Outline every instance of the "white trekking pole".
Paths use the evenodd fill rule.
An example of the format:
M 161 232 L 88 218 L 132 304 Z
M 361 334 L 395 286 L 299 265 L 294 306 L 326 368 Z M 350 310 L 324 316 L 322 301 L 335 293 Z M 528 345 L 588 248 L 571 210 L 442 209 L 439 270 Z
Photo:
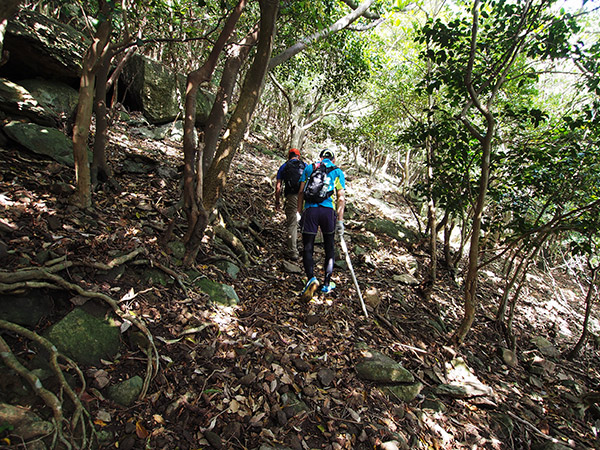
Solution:
M 346 261 L 351 273 L 355 287 L 356 287 L 363 311 L 366 317 L 369 318 L 368 314 L 365 303 L 364 303 L 360 288 L 353 269 L 348 250 L 346 243 L 344 239 L 343 234 L 340 234 L 340 241 L 343 252 L 344 252 Z

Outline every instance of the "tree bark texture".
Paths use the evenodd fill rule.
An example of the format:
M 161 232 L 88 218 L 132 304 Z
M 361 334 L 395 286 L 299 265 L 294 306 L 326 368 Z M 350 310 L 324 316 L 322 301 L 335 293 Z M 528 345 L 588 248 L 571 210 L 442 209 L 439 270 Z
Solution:
M 94 138 L 93 155 L 93 159 L 91 167 L 91 182 L 94 187 L 100 181 L 108 181 L 115 190 L 120 191 L 120 187 L 114 179 L 112 170 L 108 163 L 106 153 L 106 145 L 108 141 L 108 111 L 106 97 L 107 99 L 107 82 L 112 56 L 112 51 L 102 57 L 96 75 L 95 104 L 96 129 Z
M 367 0 L 357 6 L 355 10 L 343 17 L 326 29 L 315 33 L 302 39 L 298 42 L 271 59 L 268 69 L 270 70 L 280 64 L 288 60 L 305 49 L 314 42 L 343 29 L 347 27 L 359 18 L 367 13 L 368 9 L 375 0 Z
M 267 71 L 272 49 L 275 31 L 275 24 L 278 12 L 279 2 L 275 0 L 259 0 L 261 16 L 259 38 L 255 57 L 245 79 L 236 108 L 231 117 L 214 159 L 207 174 L 206 187 L 204 199 L 207 209 L 212 208 L 220 197 L 226 185 L 230 164 L 243 137 L 253 112 L 259 99 Z
M 95 85 L 95 77 L 99 61 L 107 50 L 112 27 L 111 21 L 112 9 L 109 2 L 102 2 L 99 16 L 104 18 L 99 25 L 91 45 L 84 57 L 82 75 L 80 79 L 79 98 L 73 134 L 73 151 L 75 164 L 76 184 L 76 191 L 73 199 L 75 204 L 83 208 L 91 206 L 91 182 L 89 160 L 87 152 L 87 141 L 89 134 L 94 101 Z
M 3 0 L 0 3 L 0 67 L 5 62 L 7 58 L 3 53 L 3 45 L 6 28 L 8 24 L 8 20 L 17 12 L 19 4 L 23 1 L 21 0 Z
M 200 85 L 211 80 L 220 54 L 234 30 L 241 15 L 246 6 L 247 0 L 240 0 L 227 19 L 224 26 L 205 63 L 198 69 L 188 74 L 185 102 L 184 135 L 183 145 L 184 149 L 184 166 L 183 177 L 184 183 L 183 194 L 184 206 L 188 221 L 188 229 L 184 240 L 186 244 L 186 255 L 184 259 L 184 264 L 189 265 L 195 260 L 208 219 L 208 214 L 202 200 L 203 194 L 203 184 L 202 155 L 203 145 L 197 147 L 194 137 L 194 133 L 196 118 L 196 108 L 197 93 Z
M 204 150 L 202 162 L 204 174 L 207 172 L 214 158 L 221 130 L 232 99 L 232 95 L 239 72 L 243 64 L 247 59 L 251 48 L 257 43 L 259 27 L 255 27 L 239 44 L 234 44 L 231 49 L 224 66 L 219 88 L 204 131 Z
M 578 341 L 571 351 L 567 355 L 567 360 L 573 360 L 581 351 L 587 339 L 589 333 L 588 326 L 595 297 L 596 297 L 595 292 L 597 288 L 596 284 L 597 280 L 597 274 L 599 267 L 591 267 L 591 279 L 586 298 L 586 308 L 585 315 L 582 327 L 582 333 Z
M 465 314 L 463 319 L 452 340 L 458 345 L 462 344 L 474 321 L 477 304 L 477 295 L 476 295 L 481 227 L 490 174 L 490 166 L 492 143 L 492 138 L 495 128 L 495 121 L 490 114 L 486 119 L 488 121 L 487 128 L 482 145 L 482 152 L 481 173 L 478 191 L 478 196 L 475 204 L 468 260 L 468 268 L 465 283 L 464 304 Z

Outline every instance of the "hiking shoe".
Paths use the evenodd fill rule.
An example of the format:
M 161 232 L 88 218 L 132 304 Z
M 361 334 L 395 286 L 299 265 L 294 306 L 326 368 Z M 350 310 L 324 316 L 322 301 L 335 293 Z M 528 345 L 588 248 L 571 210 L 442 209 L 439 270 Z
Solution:
M 325 285 L 321 288 L 321 292 L 325 293 L 326 294 L 330 293 L 336 286 L 335 282 L 331 281 L 330 284 L 326 285 Z
M 312 298 L 314 295 L 319 285 L 319 283 L 316 277 L 312 277 L 307 283 L 300 296 L 302 302 L 308 303 Z
M 299 255 L 297 252 L 295 253 L 291 251 L 287 251 L 289 252 L 286 252 L 286 256 L 289 260 L 296 261 L 299 259 Z

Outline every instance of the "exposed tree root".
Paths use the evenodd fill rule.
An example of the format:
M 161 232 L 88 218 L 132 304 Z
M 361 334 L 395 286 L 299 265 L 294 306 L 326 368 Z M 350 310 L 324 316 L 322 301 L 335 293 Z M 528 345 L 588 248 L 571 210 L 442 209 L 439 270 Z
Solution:
M 76 371 L 82 384 L 82 392 L 85 391 L 85 380 L 82 373 L 74 362 L 65 356 L 60 354 L 56 348 L 50 341 L 23 327 L 0 319 L 0 328 L 18 334 L 31 340 L 42 346 L 50 355 L 50 366 L 60 385 L 75 407 L 71 420 L 68 424 L 63 414 L 62 402 L 55 394 L 44 388 L 39 378 L 19 362 L 4 339 L 0 336 L 0 356 L 6 365 L 27 381 L 33 390 L 53 412 L 54 435 L 53 443 L 60 442 L 68 448 L 91 448 L 94 441 L 93 428 L 89 415 L 83 406 L 80 399 L 66 381 L 63 372 L 58 363 L 59 358 L 64 359 L 68 365 Z M 71 434 L 69 438 L 63 433 L 63 428 L 69 429 Z M 74 436 L 79 428 L 80 435 Z
M 87 411 L 82 404 L 80 399 L 66 381 L 63 372 L 58 363 L 59 359 L 65 361 L 68 367 L 76 371 L 82 384 L 82 392 L 85 391 L 85 377 L 75 362 L 60 353 L 52 343 L 35 332 L 5 320 L 0 320 L 0 329 L 15 333 L 37 343 L 50 353 L 50 365 L 59 382 L 61 390 L 65 392 L 75 407 L 71 420 L 67 421 L 63 415 L 62 400 L 55 394 L 44 388 L 38 378 L 18 361 L 7 343 L 0 336 L 0 355 L 6 365 L 12 369 L 28 383 L 36 393 L 53 412 L 54 436 L 52 447 L 58 444 L 70 449 L 74 448 L 78 449 L 91 448 L 94 442 L 93 427 Z M 159 356 L 152 335 L 143 321 L 132 315 L 119 305 L 118 301 L 103 293 L 85 290 L 77 284 L 67 281 L 56 273 L 77 265 L 82 265 L 102 270 L 108 270 L 131 261 L 138 255 L 147 253 L 145 249 L 140 248 L 107 263 L 66 261 L 66 256 L 50 261 L 42 268 L 27 268 L 11 272 L 0 271 L 0 293 L 14 292 L 26 288 L 65 289 L 86 297 L 100 300 L 109 305 L 113 312 L 123 320 L 135 325 L 146 337 L 148 344 L 144 351 L 147 357 L 147 369 L 139 399 L 142 400 L 147 394 L 151 381 L 159 371 Z M 176 273 L 164 266 L 148 260 L 135 261 L 157 267 L 175 278 L 185 291 L 185 286 Z M 65 431 L 71 433 L 66 436 Z

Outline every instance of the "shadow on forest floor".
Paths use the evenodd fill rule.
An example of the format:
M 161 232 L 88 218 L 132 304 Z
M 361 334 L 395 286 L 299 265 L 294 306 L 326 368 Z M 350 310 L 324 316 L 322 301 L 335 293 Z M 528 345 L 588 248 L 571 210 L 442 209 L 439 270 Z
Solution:
M 137 297 L 123 305 L 145 321 L 156 340 L 161 366 L 145 399 L 125 409 L 104 398 L 98 389 L 90 391 L 87 403 L 98 430 L 108 432 L 107 448 L 193 449 L 198 448 L 349 448 L 446 448 L 547 448 L 543 444 L 558 443 L 575 448 L 597 448 L 598 350 L 589 343 L 581 357 L 571 364 L 559 356 L 579 338 L 584 308 L 585 289 L 562 268 L 533 272 L 521 296 L 514 320 L 518 345 L 516 366 L 510 367 L 502 357 L 503 337 L 493 320 L 501 292 L 500 274 L 489 267 L 482 271 L 479 290 L 481 307 L 466 343 L 456 351 L 444 345 L 462 318 L 462 291 L 449 272 L 440 269 L 439 282 L 427 296 L 427 253 L 417 246 L 365 229 L 374 218 L 400 220 L 415 227 L 412 216 L 391 180 L 370 181 L 347 169 L 349 214 L 346 227 L 353 264 L 361 287 L 372 303 L 369 319 L 363 316 L 350 273 L 340 266 L 333 275 L 338 287 L 331 296 L 319 296 L 307 306 L 297 301 L 304 283 L 301 265 L 283 261 L 283 213 L 273 211 L 274 176 L 282 161 L 257 150 L 258 146 L 248 146 L 235 158 L 223 206 L 251 255 L 252 263 L 235 278 L 214 266 L 216 255 L 235 262 L 235 256 L 219 239 L 207 239 L 196 268 L 201 276 L 233 286 L 241 302 L 235 307 L 218 307 L 203 292 L 183 288 L 173 279 L 164 285 L 145 282 L 131 265 L 117 279 L 108 279 L 100 271 L 88 269 L 83 276 L 63 275 L 72 281 L 120 298 L 133 289 Z M 175 239 L 183 237 L 186 219 L 176 210 L 181 153 L 179 145 L 133 138 L 125 127 L 112 129 L 110 152 L 123 193 L 95 192 L 93 211 L 82 212 L 69 207 L 64 186 L 73 182 L 74 173 L 12 149 L 1 149 L 0 207 L 3 217 L 2 235 L 9 246 L 8 269 L 39 265 L 35 257 L 47 249 L 76 261 L 103 261 L 142 245 L 153 258 L 188 282 L 171 249 L 157 245 L 172 216 L 176 218 Z M 423 386 L 416 399 L 406 402 L 385 394 L 381 385 L 360 378 L 355 370 L 366 348 L 379 351 L 403 365 Z M 144 355 L 132 347 L 117 360 L 105 362 L 111 380 L 126 379 L 145 370 Z M 128 168 L 139 152 L 157 161 L 155 169 L 138 174 Z M 444 389 L 474 382 L 484 389 L 478 393 Z M 556 354 L 531 343 L 535 337 L 547 337 Z M 410 271 L 416 279 L 415 285 L 400 283 L 397 277 Z M 26 355 L 27 345 L 13 340 L 15 354 Z

